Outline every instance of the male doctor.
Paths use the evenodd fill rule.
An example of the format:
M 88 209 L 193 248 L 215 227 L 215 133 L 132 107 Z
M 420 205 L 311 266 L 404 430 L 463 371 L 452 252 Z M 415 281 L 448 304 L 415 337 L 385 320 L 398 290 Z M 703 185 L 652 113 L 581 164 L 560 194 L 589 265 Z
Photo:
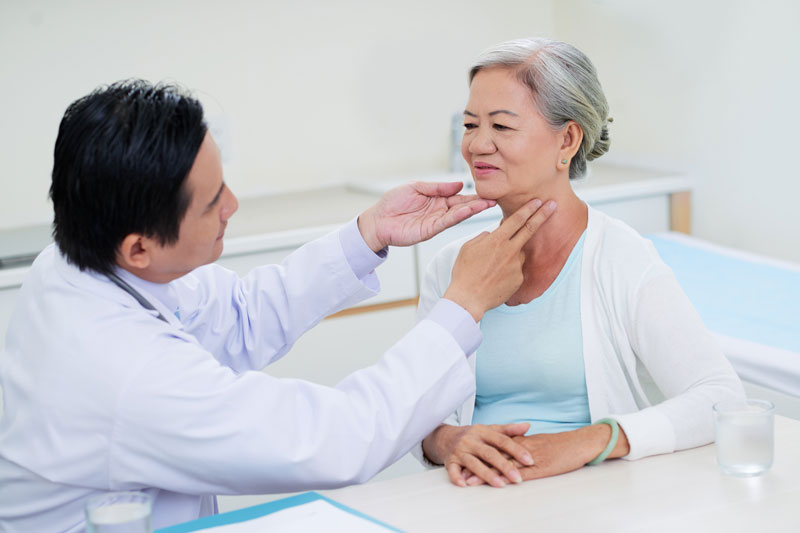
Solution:
M 244 278 L 211 263 L 220 256 L 227 219 L 237 210 L 237 200 L 224 183 L 218 149 L 205 127 L 201 104 L 175 87 L 128 81 L 101 88 L 71 104 L 63 117 L 56 142 L 51 190 L 55 242 L 37 257 L 20 292 L 0 361 L 0 376 L 5 412 L 0 423 L 0 531 L 83 531 L 85 499 L 103 491 L 138 490 L 153 495 L 152 523 L 156 529 L 216 512 L 215 494 L 262 493 L 333 487 L 362 482 L 404 455 L 473 392 L 474 380 L 466 360 L 481 340 L 477 322 L 485 311 L 505 301 L 522 281 L 520 248 L 555 208 L 532 201 L 492 233 L 484 233 L 466 246 L 454 268 L 452 285 L 434 310 L 372 366 L 354 373 L 333 388 L 293 379 L 278 379 L 257 371 L 285 354 L 300 335 L 326 316 L 375 294 L 379 286 L 374 270 L 385 258 L 387 245 L 414 245 L 492 204 L 476 197 L 457 196 L 460 185 L 419 183 L 395 189 L 345 227 L 300 248 L 279 265 L 260 266 Z

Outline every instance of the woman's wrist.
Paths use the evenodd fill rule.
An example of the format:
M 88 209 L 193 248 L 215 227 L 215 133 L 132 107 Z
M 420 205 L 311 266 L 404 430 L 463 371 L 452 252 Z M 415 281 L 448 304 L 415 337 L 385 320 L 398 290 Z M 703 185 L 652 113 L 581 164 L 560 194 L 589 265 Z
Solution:
M 615 446 L 608 457 L 609 458 L 618 458 L 626 456 L 630 453 L 630 446 L 626 435 L 622 426 L 619 426 L 618 438 Z
M 605 451 L 611 440 L 613 432 L 611 425 L 603 423 L 586 426 L 580 430 L 584 432 L 583 440 L 586 444 L 585 451 L 582 458 L 585 465 L 594 460 Z M 619 425 L 616 442 L 606 459 L 623 457 L 629 453 L 629 445 L 624 430 Z
M 445 441 L 452 426 L 442 424 L 422 440 L 422 448 L 425 458 L 429 461 L 434 464 L 440 465 L 444 463 L 444 454 L 442 451 L 442 444 Z

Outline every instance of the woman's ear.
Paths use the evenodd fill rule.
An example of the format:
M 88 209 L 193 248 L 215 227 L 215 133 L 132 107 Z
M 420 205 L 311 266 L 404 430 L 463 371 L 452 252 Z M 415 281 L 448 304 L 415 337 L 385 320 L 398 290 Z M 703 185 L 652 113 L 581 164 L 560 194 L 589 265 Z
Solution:
M 583 132 L 581 127 L 574 121 L 569 121 L 563 128 L 561 134 L 562 145 L 559 154 L 559 166 L 568 168 L 571 160 L 575 155 L 579 149 L 583 138 Z
M 151 253 L 151 249 L 152 241 L 140 234 L 133 233 L 126 236 L 123 240 L 118 249 L 117 256 L 119 266 L 130 271 L 143 270 L 150 266 L 152 260 Z

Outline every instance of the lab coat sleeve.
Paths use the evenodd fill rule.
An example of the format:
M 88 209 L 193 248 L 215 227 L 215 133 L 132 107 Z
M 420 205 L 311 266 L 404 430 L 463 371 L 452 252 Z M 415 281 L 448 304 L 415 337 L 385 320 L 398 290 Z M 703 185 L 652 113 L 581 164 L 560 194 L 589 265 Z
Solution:
M 630 452 L 625 459 L 632 459 L 704 445 L 714 440 L 713 404 L 723 400 L 744 398 L 744 391 L 740 380 L 671 272 L 665 268 L 662 272 L 645 278 L 629 307 L 627 330 L 631 346 L 666 399 L 662 402 L 634 413 L 613 416 L 624 430 L 630 444 Z
M 450 332 L 432 320 L 422 320 L 374 365 L 353 373 L 333 388 L 299 380 L 277 379 L 255 370 L 237 374 L 192 343 L 162 340 L 164 348 L 131 378 L 117 407 L 109 459 L 109 490 L 125 490 L 151 486 L 187 494 L 246 494 L 328 488 L 363 482 L 404 455 L 474 390 L 474 381 L 464 353 Z
M 451 279 L 451 271 L 448 261 L 444 261 L 447 252 L 438 254 L 431 263 L 427 266 L 425 274 L 420 290 L 420 297 L 417 312 L 417 321 L 424 320 L 442 297 Z M 426 468 L 434 468 L 440 466 L 433 463 L 426 458 L 420 441 L 411 451 L 412 455 Z M 456 426 L 460 423 L 455 409 L 440 422 L 446 424 Z
M 451 244 L 449 248 L 442 253 L 437 255 L 432 262 L 428 265 L 420 291 L 420 297 L 416 317 L 418 322 L 424 320 L 441 300 L 451 280 L 452 264 L 455 260 L 450 258 L 453 254 L 457 255 L 457 251 L 466 239 L 462 239 L 455 244 Z M 460 425 L 456 411 L 447 415 L 443 423 L 451 425 Z M 429 463 L 420 456 L 424 464 Z M 480 343 L 480 338 L 476 345 Z
M 186 331 L 191 334 L 222 363 L 239 372 L 252 369 L 260 369 L 284 355 L 301 335 L 325 317 L 376 294 L 380 286 L 374 270 L 386 257 L 374 254 L 362 240 L 355 221 L 342 228 L 303 246 L 285 258 L 281 264 L 257 267 L 244 278 L 217 265 L 202 267 L 173 283 L 179 298 L 181 320 Z

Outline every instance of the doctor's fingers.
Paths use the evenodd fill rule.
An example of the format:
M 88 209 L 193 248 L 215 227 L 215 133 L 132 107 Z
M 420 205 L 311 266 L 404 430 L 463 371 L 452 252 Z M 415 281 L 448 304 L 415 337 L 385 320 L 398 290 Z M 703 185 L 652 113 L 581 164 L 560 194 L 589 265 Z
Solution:
M 467 219 L 474 215 L 494 206 L 495 202 L 483 199 L 476 198 L 471 200 L 462 202 L 455 202 L 449 205 L 448 209 L 439 220 L 439 231 L 446 229 Z M 452 197 L 451 200 L 460 197 Z
M 457 194 L 463 187 L 463 183 L 458 181 L 452 182 L 428 182 L 418 181 L 416 182 L 412 182 L 410 185 L 416 192 L 429 197 L 444 197 L 448 198 Z
M 539 199 L 534 199 L 524 205 L 510 216 L 505 219 L 497 229 L 491 234 L 503 242 L 510 242 L 516 250 L 520 250 L 522 247 L 544 223 L 555 210 L 557 206 L 555 202 L 551 200 L 543 204 Z
M 448 207 L 452 207 L 472 202 L 481 201 L 485 202 L 491 206 L 496 205 L 496 200 L 491 200 L 485 199 L 475 194 L 466 195 L 464 194 L 458 194 L 446 198 L 445 200 Z

